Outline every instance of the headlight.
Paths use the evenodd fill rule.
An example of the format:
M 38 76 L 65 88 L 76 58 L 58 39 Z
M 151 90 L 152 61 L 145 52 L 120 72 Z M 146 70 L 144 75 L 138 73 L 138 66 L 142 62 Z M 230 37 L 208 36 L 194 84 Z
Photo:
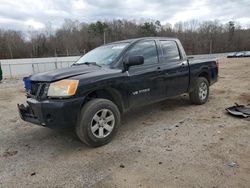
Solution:
M 77 89 L 79 81 L 77 80 L 62 80 L 50 84 L 47 95 L 50 97 L 64 97 L 73 96 L 75 93 Z

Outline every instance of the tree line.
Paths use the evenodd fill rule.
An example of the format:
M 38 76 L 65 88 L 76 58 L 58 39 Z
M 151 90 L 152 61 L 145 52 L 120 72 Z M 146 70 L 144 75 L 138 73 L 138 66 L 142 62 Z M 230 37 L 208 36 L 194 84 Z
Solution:
M 74 21 L 67 19 L 60 28 L 53 30 L 51 25 L 47 25 L 45 29 L 38 31 L 20 32 L 22 31 L 8 30 L 0 29 L 0 59 L 11 58 L 19 58 L 42 57 L 58 56 L 79 55 L 105 43 L 132 38 L 154 36 L 171 37 L 175 37 L 179 38 L 188 54 L 199 54 L 216 53 L 238 51 L 250 50 L 250 28 L 242 28 L 241 25 L 231 21 L 225 24 L 223 24 L 218 21 L 206 21 L 200 22 L 196 20 L 193 20 L 185 22 L 179 22 L 173 25 L 169 24 L 163 24 L 159 21 L 146 21 L 142 22 L 126 20 L 98 21 L 94 23 L 81 23 L 78 21 Z

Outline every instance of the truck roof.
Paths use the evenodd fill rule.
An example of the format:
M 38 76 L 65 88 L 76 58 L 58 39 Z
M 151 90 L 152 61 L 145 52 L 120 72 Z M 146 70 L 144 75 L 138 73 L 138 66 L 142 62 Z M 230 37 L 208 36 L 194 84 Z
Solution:
M 146 39 L 163 39 L 172 40 L 176 40 L 174 41 L 179 40 L 177 38 L 167 37 L 142 37 L 140 38 L 135 38 L 129 39 L 118 41 L 113 42 L 109 43 L 108 43 L 105 45 L 111 44 L 120 43 L 124 42 L 131 43 L 141 40 Z

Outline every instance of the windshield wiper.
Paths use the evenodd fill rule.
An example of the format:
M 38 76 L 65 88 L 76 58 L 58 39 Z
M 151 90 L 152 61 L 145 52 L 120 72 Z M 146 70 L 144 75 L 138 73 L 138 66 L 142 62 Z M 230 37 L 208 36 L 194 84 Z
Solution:
M 102 66 L 100 65 L 95 62 L 84 62 L 82 63 L 74 63 L 72 66 L 84 65 L 82 64 L 87 65 L 94 65 L 100 67 Z

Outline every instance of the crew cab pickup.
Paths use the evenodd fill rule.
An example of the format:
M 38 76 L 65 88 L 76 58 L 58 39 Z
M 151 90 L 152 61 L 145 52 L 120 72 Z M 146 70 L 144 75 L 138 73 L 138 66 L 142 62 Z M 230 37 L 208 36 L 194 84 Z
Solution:
M 199 105 L 207 102 L 209 94 L 209 87 L 218 80 L 218 62 L 214 59 L 188 59 L 179 40 L 174 38 L 151 37 L 149 38 L 142 38 L 120 41 L 107 44 L 94 49 L 83 56 L 69 68 L 64 68 L 42 73 L 35 74 L 30 77 L 31 83 L 31 88 L 27 95 L 27 105 L 18 105 L 20 116 L 23 120 L 46 127 L 53 128 L 67 126 L 75 126 L 76 133 L 81 141 L 90 146 L 95 147 L 106 144 L 111 141 L 117 131 L 121 121 L 121 115 L 132 108 L 161 101 L 167 98 L 186 93 L 189 94 L 191 102 Z

